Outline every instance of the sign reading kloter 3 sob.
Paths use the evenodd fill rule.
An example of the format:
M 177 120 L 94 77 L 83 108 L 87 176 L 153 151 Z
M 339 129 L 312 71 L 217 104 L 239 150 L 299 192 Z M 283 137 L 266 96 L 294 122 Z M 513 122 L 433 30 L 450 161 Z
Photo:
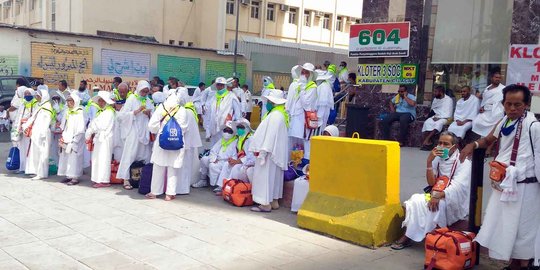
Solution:
M 525 45 L 515 44 L 510 46 L 507 73 L 507 84 L 518 84 L 526 86 L 536 95 L 540 95 L 540 45 Z
M 384 85 L 407 84 L 417 84 L 418 70 L 418 65 L 414 64 L 405 64 L 402 63 L 398 64 L 359 64 L 357 71 L 358 72 L 357 81 L 358 84 L 375 84 Z
M 386 57 L 408 57 L 409 53 L 410 37 L 410 22 L 394 22 L 392 23 L 379 23 L 359 24 L 351 25 L 350 32 L 349 57 L 363 58 Z

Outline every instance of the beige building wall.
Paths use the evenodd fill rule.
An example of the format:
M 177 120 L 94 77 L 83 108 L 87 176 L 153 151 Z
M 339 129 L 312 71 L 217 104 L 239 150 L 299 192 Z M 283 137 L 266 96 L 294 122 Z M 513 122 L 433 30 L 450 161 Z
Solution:
M 235 15 L 226 14 L 227 0 L 137 0 L 135 6 L 133 0 L 1 0 L 0 22 L 59 31 L 92 34 L 102 31 L 154 37 L 161 43 L 204 48 L 225 49 L 226 43 L 234 40 L 236 20 Z M 239 26 L 240 36 L 250 36 L 292 42 L 341 48 L 348 48 L 349 26 L 362 17 L 362 1 L 348 0 L 259 0 L 259 18 L 251 18 L 252 0 L 243 0 L 244 4 L 240 5 L 240 21 Z M 274 4 L 274 20 L 267 20 L 267 4 Z M 329 15 L 329 29 L 323 29 L 324 13 Z M 296 9 L 296 23 L 289 23 L 289 14 Z M 305 26 L 304 11 L 309 13 L 309 26 Z M 342 28 L 335 30 L 339 16 Z

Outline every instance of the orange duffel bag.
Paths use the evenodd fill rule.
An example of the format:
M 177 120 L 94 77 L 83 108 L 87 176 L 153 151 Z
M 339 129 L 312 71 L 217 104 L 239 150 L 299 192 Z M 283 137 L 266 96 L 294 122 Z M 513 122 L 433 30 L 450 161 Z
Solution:
M 233 179 L 224 179 L 224 182 L 222 190 L 222 196 L 224 200 L 231 203 L 236 206 L 240 207 L 245 206 L 249 206 L 253 205 L 252 192 L 251 194 L 252 186 L 250 183 L 246 183 L 242 181 Z
M 429 270 L 433 269 L 448 270 L 453 270 L 470 269 L 474 267 L 476 262 L 477 245 L 473 241 L 476 235 L 470 232 L 452 231 L 445 227 L 434 230 L 426 235 L 425 244 L 425 268 Z

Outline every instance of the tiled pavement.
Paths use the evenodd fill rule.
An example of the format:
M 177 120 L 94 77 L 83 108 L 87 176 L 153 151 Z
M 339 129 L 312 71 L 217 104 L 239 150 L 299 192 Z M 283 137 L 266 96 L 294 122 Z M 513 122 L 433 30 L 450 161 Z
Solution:
M 125 191 L 119 186 L 102 189 L 92 189 L 86 176 L 81 185 L 72 187 L 59 183 L 59 177 L 35 181 L 16 175 L 7 175 L 3 171 L 0 180 L 0 269 L 212 269 L 423 269 L 423 249 L 421 243 L 410 249 L 398 252 L 385 248 L 371 250 L 297 228 L 295 224 L 296 216 L 284 208 L 268 214 L 251 213 L 248 208 L 239 208 L 231 206 L 214 196 L 210 190 L 192 190 L 191 195 L 181 196 L 169 203 L 161 199 L 147 200 L 135 191 Z M 402 197 L 406 197 L 423 186 L 423 181 L 413 180 L 410 184 L 404 186 Z M 425 154 L 406 149 L 402 154 L 423 157 Z M 418 178 L 419 171 L 408 170 L 407 179 Z M 492 265 L 485 260 L 479 269 L 491 269 Z M 10 146 L 2 143 L 0 149 L 5 150 Z

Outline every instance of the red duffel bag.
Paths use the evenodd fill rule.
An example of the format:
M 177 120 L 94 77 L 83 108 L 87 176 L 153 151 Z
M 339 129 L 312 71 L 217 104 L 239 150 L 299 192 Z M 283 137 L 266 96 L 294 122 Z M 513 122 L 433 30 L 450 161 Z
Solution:
M 224 179 L 224 182 L 222 190 L 222 196 L 225 201 L 229 202 L 234 205 L 240 207 L 245 206 L 249 206 L 253 205 L 252 192 L 251 194 L 252 186 L 250 183 L 246 183 L 242 181 L 234 179 Z

